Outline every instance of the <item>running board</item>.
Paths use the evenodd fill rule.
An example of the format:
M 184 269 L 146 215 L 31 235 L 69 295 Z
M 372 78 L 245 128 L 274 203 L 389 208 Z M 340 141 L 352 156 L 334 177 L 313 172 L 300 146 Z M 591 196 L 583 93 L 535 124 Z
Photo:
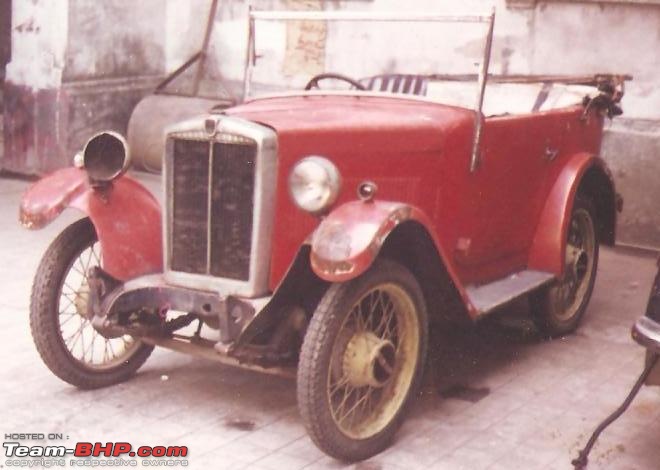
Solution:
M 477 311 L 477 316 L 481 316 L 526 294 L 552 281 L 555 277 L 553 274 L 540 271 L 528 270 L 524 270 L 493 282 L 479 286 L 467 286 L 466 291 L 471 303 Z

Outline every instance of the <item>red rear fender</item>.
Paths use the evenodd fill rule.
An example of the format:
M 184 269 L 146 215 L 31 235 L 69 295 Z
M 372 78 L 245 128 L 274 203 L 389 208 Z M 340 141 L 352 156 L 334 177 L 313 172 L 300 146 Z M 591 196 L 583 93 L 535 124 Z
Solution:
M 612 207 L 596 207 L 599 213 L 595 215 L 602 218 L 601 223 L 608 223 L 612 227 L 605 226 L 606 232 L 610 232 L 611 240 L 600 240 L 614 244 L 614 228 L 616 213 L 616 200 L 613 185 L 610 181 L 605 163 L 599 158 L 587 153 L 577 153 L 568 160 L 555 182 L 547 197 L 536 231 L 530 252 L 528 264 L 529 268 L 553 273 L 558 276 L 562 276 L 564 271 L 565 257 L 565 249 L 574 201 L 578 191 L 589 174 L 596 173 L 602 174 L 602 180 L 600 184 L 609 186 L 600 189 L 587 186 L 583 189 L 595 191 L 594 195 L 612 193 L 611 201 L 595 200 L 595 204 L 607 205 Z

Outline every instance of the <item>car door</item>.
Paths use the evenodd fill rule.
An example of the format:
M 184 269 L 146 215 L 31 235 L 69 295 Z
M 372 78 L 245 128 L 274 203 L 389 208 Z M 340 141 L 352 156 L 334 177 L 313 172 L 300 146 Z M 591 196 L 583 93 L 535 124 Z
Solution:
M 551 162 L 560 154 L 565 126 L 563 120 L 553 113 L 536 113 L 527 115 L 492 117 L 485 120 L 481 143 L 481 162 L 478 169 L 472 175 L 475 194 L 478 204 L 474 212 L 475 220 L 467 263 L 473 273 L 472 278 L 480 282 L 486 282 L 525 268 L 527 260 L 527 254 L 534 235 L 538 218 L 543 205 L 543 197 L 546 193 Z

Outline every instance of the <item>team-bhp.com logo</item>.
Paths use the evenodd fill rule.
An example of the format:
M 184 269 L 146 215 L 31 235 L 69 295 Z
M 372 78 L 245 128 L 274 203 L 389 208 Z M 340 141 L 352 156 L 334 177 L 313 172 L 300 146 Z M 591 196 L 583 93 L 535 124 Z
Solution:
M 125 442 L 109 443 L 99 443 L 79 442 L 73 447 L 49 445 L 45 446 L 35 445 L 28 446 L 22 445 L 18 442 L 4 442 L 5 457 L 23 459 L 32 458 L 64 458 L 69 457 L 92 458 L 113 458 L 118 459 L 123 457 L 160 458 L 177 458 L 188 457 L 188 446 L 141 446 L 136 449 L 130 444 Z M 187 465 L 187 460 L 171 460 L 176 465 Z M 130 460 L 123 464 L 132 466 L 136 464 L 134 460 Z M 142 461 L 143 466 L 147 466 L 149 461 Z M 75 460 L 69 464 L 75 466 Z M 15 464 L 12 466 L 20 466 Z

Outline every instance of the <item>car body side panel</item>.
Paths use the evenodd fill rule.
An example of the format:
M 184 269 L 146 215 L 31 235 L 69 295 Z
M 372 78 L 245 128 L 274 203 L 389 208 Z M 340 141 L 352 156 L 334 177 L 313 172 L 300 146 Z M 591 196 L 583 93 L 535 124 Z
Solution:
M 103 255 L 102 263 L 104 270 L 114 277 L 123 281 L 142 275 L 162 271 L 161 212 L 158 202 L 140 183 L 125 175 L 113 181 L 111 185 L 103 189 L 95 189 L 90 187 L 86 173 L 82 170 L 75 168 L 66 168 L 55 172 L 32 185 L 23 196 L 20 207 L 20 221 L 26 228 L 37 229 L 42 228 L 53 220 L 67 207 L 73 207 L 85 213 L 91 220 L 97 233 Z
M 487 282 L 528 267 L 540 270 L 541 266 L 528 266 L 529 254 L 537 232 L 537 223 L 546 206 L 546 201 L 563 169 L 572 162 L 573 154 L 585 152 L 595 155 L 599 152 L 602 124 L 601 116 L 591 116 L 589 120 L 581 120 L 583 107 L 576 107 L 526 115 L 493 117 L 486 120 L 482 144 L 482 165 L 473 177 L 473 183 L 476 187 L 472 197 L 479 205 L 474 211 L 474 226 L 464 236 L 471 239 L 470 247 L 458 260 L 464 267 L 463 272 L 466 277 L 478 283 Z M 558 240 L 554 250 L 563 250 L 562 241 Z M 561 214 L 555 214 L 558 221 L 562 220 Z

